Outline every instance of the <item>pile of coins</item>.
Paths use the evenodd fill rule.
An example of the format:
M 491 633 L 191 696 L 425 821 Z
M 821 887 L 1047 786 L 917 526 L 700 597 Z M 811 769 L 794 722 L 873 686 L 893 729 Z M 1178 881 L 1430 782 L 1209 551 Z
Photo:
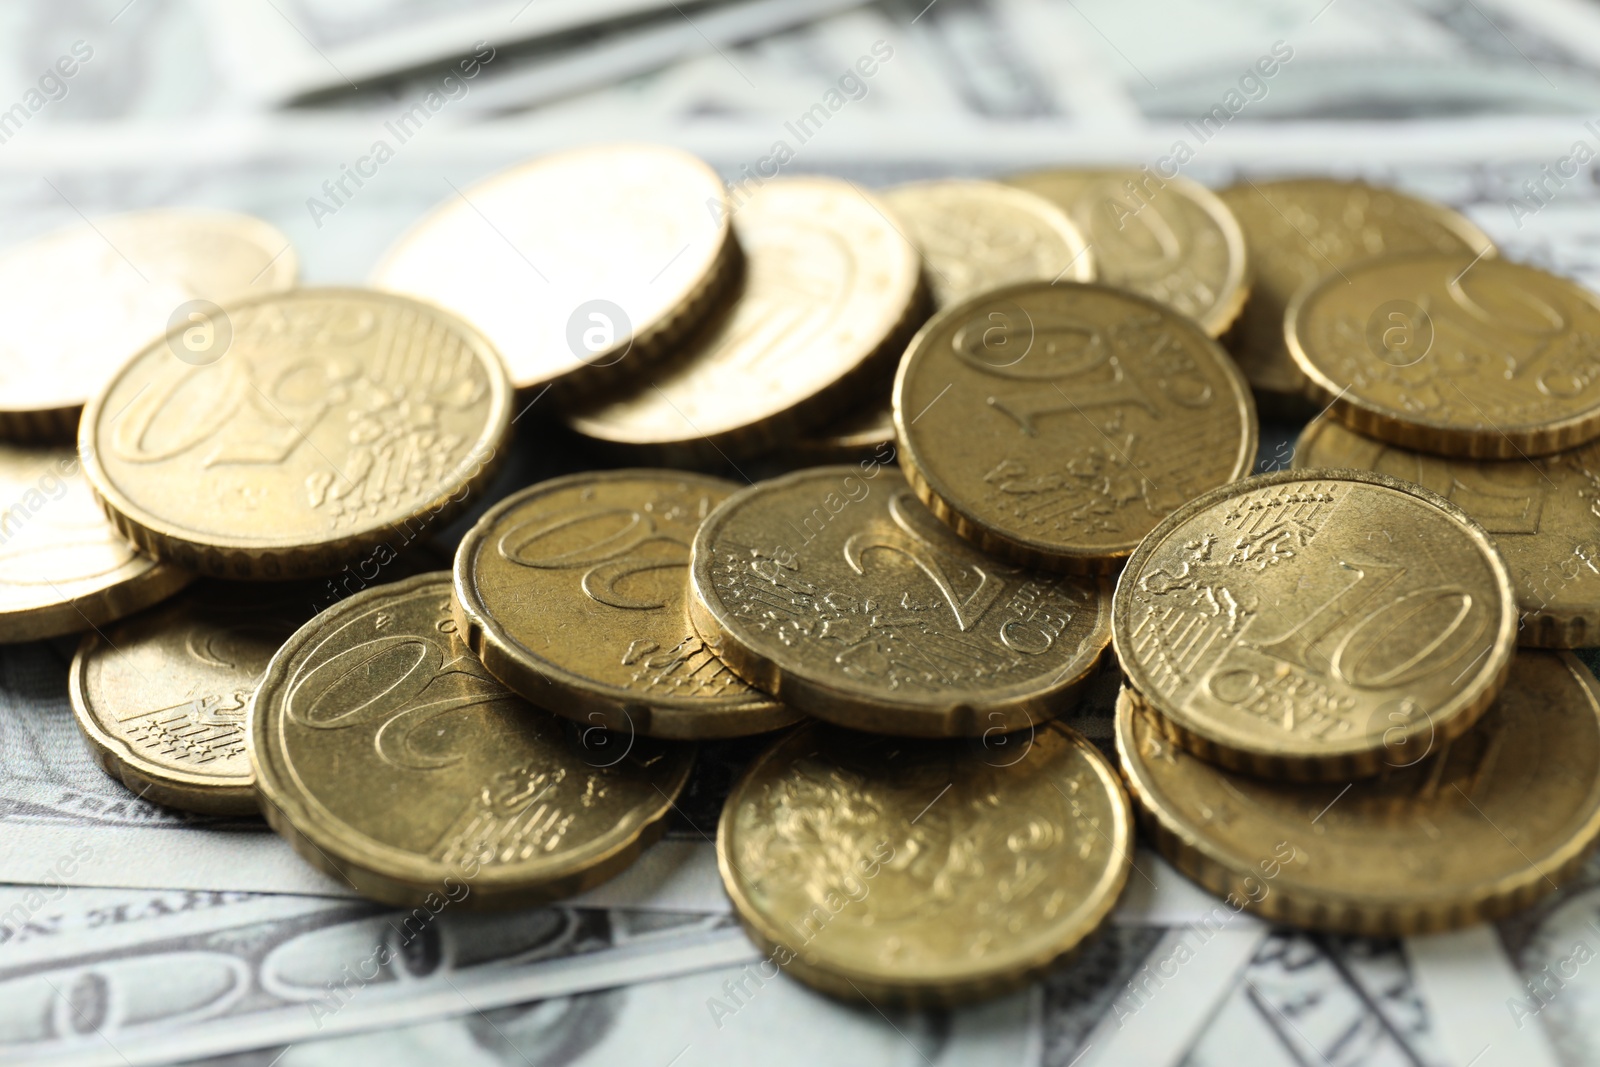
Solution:
M 1048 171 L 997 181 L 933 180 L 873 193 L 836 178 L 788 177 L 728 187 L 702 162 L 668 147 L 612 144 L 553 154 L 461 190 L 400 237 L 363 289 L 298 288 L 290 243 L 257 219 L 157 211 L 101 221 L 105 245 L 52 235 L 6 254 L 16 356 L 0 374 L 1 471 L 17 504 L 3 514 L 0 637 L 17 641 L 89 629 L 71 669 L 71 703 L 101 763 L 142 797 L 193 811 L 262 815 L 309 861 L 368 897 L 409 906 L 518 906 L 574 894 L 618 873 L 658 835 L 693 771 L 695 744 L 780 731 L 731 789 L 717 831 L 718 865 L 739 919 L 776 966 L 833 995 L 914 1003 L 956 1003 L 1014 988 L 1062 961 L 1107 921 L 1132 871 L 1136 811 L 1151 844 L 1220 898 L 1217 921 L 1242 910 L 1320 929 L 1398 934 L 1459 926 L 1526 905 L 1573 873 L 1600 836 L 1600 702 L 1594 677 L 1567 651 L 1595 637 L 1600 549 L 1581 534 L 1600 509 L 1600 300 L 1565 279 L 1497 257 L 1487 237 L 1452 210 L 1358 182 L 1306 179 L 1209 189 L 1142 171 Z M 524 418 L 573 470 L 495 500 L 444 559 L 430 539 L 488 492 Z M 1109 755 L 1065 723 L 1111 649 L 1124 676 Z M 1259 414 L 1302 419 L 1320 405 L 1287 469 L 1254 478 Z M 64 274 L 109 310 L 83 345 L 58 347 Z

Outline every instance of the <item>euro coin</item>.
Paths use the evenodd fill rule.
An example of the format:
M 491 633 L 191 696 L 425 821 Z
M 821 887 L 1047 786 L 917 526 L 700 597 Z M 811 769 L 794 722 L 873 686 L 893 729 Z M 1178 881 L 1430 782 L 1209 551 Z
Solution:
M 944 311 L 919 331 L 906 352 L 895 384 L 894 407 L 901 462 L 920 498 L 960 534 L 988 552 L 1030 566 L 1080 573 L 1112 573 L 1155 525 L 1180 504 L 1209 489 L 1247 475 L 1255 458 L 1258 427 L 1249 388 L 1225 352 L 1190 320 L 1144 296 L 1099 285 L 1037 283 L 988 292 Z
M 1146 171 L 1127 169 L 1097 170 L 1056 169 L 1020 174 L 1007 179 L 1008 183 L 1046 198 L 1067 213 L 1093 250 L 1097 281 L 1143 294 L 1195 320 L 1208 335 L 1216 338 L 1234 322 L 1245 302 L 1250 282 L 1244 234 L 1229 208 L 1209 189 L 1181 176 L 1164 180 Z
M 1305 375 L 1290 355 L 1284 335 L 1284 312 L 1295 295 L 1303 288 L 1364 258 L 1388 254 L 1431 251 L 1471 256 L 1493 253 L 1493 243 L 1473 222 L 1448 207 L 1361 182 L 1317 177 L 1266 182 L 1245 181 L 1220 191 L 1218 195 L 1233 212 L 1244 232 L 1253 279 L 1247 304 L 1227 341 L 1264 410 L 1277 415 L 1307 409 Z
M 893 418 L 892 398 L 886 389 L 883 395 L 865 406 L 858 408 L 795 442 L 793 448 L 794 455 L 802 462 L 813 465 L 858 461 L 869 456 L 885 462 L 894 459 L 896 439 Z
M 66 448 L 23 447 L 0 444 L 0 642 L 32 641 L 91 629 L 165 599 L 188 584 L 193 576 L 181 568 L 155 561 L 122 538 L 98 507 L 75 452 Z
M 1365 471 L 1279 471 L 1213 490 L 1174 512 L 1143 541 L 1118 580 L 1112 616 L 1116 654 L 1137 697 L 1161 713 L 1162 728 L 1193 753 L 1234 770 L 1293 780 L 1340 780 L 1380 772 L 1396 755 L 1448 742 L 1473 725 L 1499 692 L 1515 651 L 1516 605 L 1507 568 L 1486 531 L 1454 504 L 1419 486 Z
M 1285 318 L 1291 353 L 1331 415 L 1356 431 L 1409 448 L 1460 457 L 1510 459 L 1550 454 L 1600 437 L 1600 297 L 1571 281 L 1527 265 L 1457 253 L 1396 256 L 1362 262 L 1300 293 Z
M 80 222 L 0 252 L 0 311 L 7 325 L 0 346 L 0 436 L 21 440 L 73 441 L 82 407 L 126 360 L 152 339 L 177 328 L 179 345 L 202 354 L 215 339 L 217 305 L 245 296 L 285 289 L 295 283 L 299 262 L 288 238 L 271 224 L 246 215 L 198 209 L 151 209 Z
M 869 459 L 856 466 L 813 468 L 758 484 L 729 497 L 708 516 L 696 534 L 691 563 L 691 617 L 702 638 L 737 674 L 791 707 L 848 727 L 909 736 L 987 736 L 1027 727 L 1070 708 L 1109 643 L 1109 586 L 1104 582 L 1033 572 L 992 559 L 956 536 L 919 504 L 899 471 Z
M 1025 281 L 1089 281 L 1094 279 L 1096 258 L 1073 222 L 1059 207 L 1025 190 L 990 181 L 944 179 L 906 184 L 885 190 L 882 196 L 920 253 L 935 309 L 945 307 L 987 290 Z
M 730 451 L 756 451 L 779 443 L 849 407 L 865 385 L 882 379 L 909 332 L 919 303 L 918 260 L 874 198 L 841 180 L 809 177 L 777 179 L 760 186 L 738 207 L 733 223 L 747 260 L 745 279 L 731 307 L 671 361 L 648 373 L 636 389 L 573 415 L 569 424 L 586 437 L 657 461 L 720 459 Z
M 716 658 L 693 630 L 687 615 L 688 566 L 693 537 L 705 515 L 739 487 L 720 479 L 678 472 L 641 470 L 574 474 L 527 488 L 491 508 L 461 541 L 454 570 L 455 619 L 459 630 L 492 674 L 528 700 L 581 723 L 621 733 L 684 739 L 730 737 L 764 732 L 796 721 L 796 714 L 745 684 Z
M 302 289 L 229 305 L 225 310 L 230 341 L 199 363 L 174 352 L 175 334 L 155 341 L 128 361 L 86 409 L 79 435 L 86 475 L 122 535 L 156 558 L 221 578 L 276 579 L 331 573 L 385 542 L 408 543 L 424 530 L 448 520 L 487 482 L 510 422 L 512 395 L 502 362 L 482 336 L 455 316 L 407 298 L 357 289 Z
M 559 402 L 635 380 L 642 364 L 670 349 L 723 298 L 741 263 L 730 225 L 731 205 L 721 179 L 702 161 L 673 147 L 639 144 L 604 144 L 554 153 L 457 190 L 396 241 L 370 276 L 371 285 L 424 299 L 457 313 L 480 329 L 505 357 L 515 388 Z
M 1296 468 L 1355 468 L 1371 470 L 1425 486 L 1459 505 L 1491 534 L 1510 571 L 1520 613 L 1517 640 L 1521 646 L 1575 648 L 1600 644 L 1600 530 L 1595 521 L 1600 508 L 1600 443 L 1537 458 L 1500 461 L 1444 458 L 1410 450 L 1359 435 L 1325 416 L 1314 420 L 1301 434 L 1292 460 Z
M 721 876 L 739 918 L 771 966 L 836 997 L 915 1004 L 953 1004 L 1014 989 L 1050 970 L 1104 923 L 1127 881 L 1133 844 L 1132 812 L 1115 770 L 1092 744 L 1057 722 L 1033 733 L 1021 754 L 986 761 L 968 743 L 867 737 L 813 724 L 796 729 L 755 760 L 724 804 L 717 844 Z
M 1185 874 L 1225 900 L 1200 921 L 1211 927 L 1246 909 L 1278 922 L 1345 933 L 1389 937 L 1460 927 L 1510 914 L 1551 893 L 1579 872 L 1600 834 L 1600 712 L 1594 676 L 1570 653 L 1522 652 L 1511 666 L 1510 681 L 1482 720 L 1463 735 L 1397 761 L 1376 778 L 1321 785 L 1274 782 L 1230 773 L 1170 744 L 1152 716 L 1124 694 L 1116 714 L 1117 747 L 1124 773 L 1154 845 Z
M 373 899 L 408 906 L 446 901 L 467 908 L 526 905 L 580 892 L 623 870 L 655 836 L 690 774 L 693 748 L 587 730 L 533 708 L 488 674 L 457 633 L 451 617 L 451 574 L 440 571 L 365 590 L 321 613 L 292 636 L 268 664 L 249 718 L 249 753 L 267 821 L 309 861 Z

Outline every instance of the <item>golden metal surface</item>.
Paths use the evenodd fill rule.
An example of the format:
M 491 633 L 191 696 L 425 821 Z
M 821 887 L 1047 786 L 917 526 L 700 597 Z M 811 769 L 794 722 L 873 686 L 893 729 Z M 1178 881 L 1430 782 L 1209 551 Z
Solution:
M 141 554 L 118 533 L 98 507 L 73 449 L 0 445 L 0 642 L 30 641 L 77 632 L 99 626 L 167 598 L 192 581 L 191 573 Z
M 1349 780 L 1461 735 L 1483 713 L 1503 684 L 1515 650 L 1516 605 L 1508 571 L 1488 534 L 1460 508 L 1427 489 L 1368 471 L 1278 471 L 1211 491 L 1174 512 L 1142 542 L 1118 580 L 1113 611 L 1113 638 L 1120 663 L 1138 697 L 1162 713 L 1162 728 L 1193 753 L 1232 769 L 1296 780 Z
M 703 517 L 739 487 L 721 479 L 674 471 L 627 470 L 576 474 L 547 481 L 509 497 L 486 513 L 460 543 L 454 569 L 454 617 L 461 633 L 492 674 L 528 700 L 581 723 L 622 733 L 681 739 L 706 739 L 754 734 L 791 724 L 799 715 L 747 685 L 712 655 L 689 623 L 686 604 L 691 543 Z
M 991 181 L 946 179 L 911 183 L 882 191 L 882 197 L 922 257 L 934 309 L 940 309 L 998 287 L 1028 281 L 1092 281 L 1095 277 L 1096 257 L 1075 224 L 1060 207 L 1028 191 Z
M 670 146 L 623 143 L 591 146 L 554 153 L 499 173 L 451 195 L 398 239 L 371 274 L 372 286 L 416 296 L 456 312 L 483 332 L 506 359 L 513 384 L 523 391 L 553 390 L 550 401 L 562 401 L 640 379 L 643 363 L 664 354 L 715 307 L 737 275 L 741 256 L 730 225 L 731 206 L 719 175 L 698 158 Z
M 1182 176 L 1164 180 L 1142 171 L 1117 169 L 1101 170 L 1053 169 L 1008 177 L 1007 182 L 1046 198 L 1068 213 L 1093 252 L 1097 281 L 1143 294 L 1195 320 L 1208 335 L 1216 338 L 1232 324 L 1243 307 L 1250 283 L 1244 234 L 1229 208 L 1212 191 Z
M 1133 844 L 1132 813 L 1116 771 L 1094 746 L 1063 724 L 1050 723 L 1030 736 L 1022 753 L 983 752 L 970 743 L 875 738 L 814 724 L 800 727 L 757 758 L 725 802 L 718 833 L 718 861 L 725 887 L 747 932 L 773 963 L 807 984 L 839 997 L 914 1004 L 957 1003 L 1019 987 L 1064 959 L 1105 921 L 1127 881 Z
M 81 409 L 128 357 L 172 327 L 175 313 L 184 325 L 205 328 L 205 309 L 184 307 L 195 300 L 222 304 L 239 297 L 285 289 L 295 283 L 299 262 L 288 238 L 270 223 L 246 215 L 199 209 L 150 209 L 77 223 L 0 252 L 0 314 L 6 325 L 0 345 L 0 436 L 26 440 L 73 441 Z
M 1183 872 L 1228 902 L 1212 910 L 1212 923 L 1244 908 L 1275 921 L 1354 934 L 1389 937 L 1442 930 L 1494 919 L 1526 907 L 1578 873 L 1600 834 L 1600 709 L 1594 676 L 1570 653 L 1523 652 L 1514 660 L 1508 684 L 1479 724 L 1419 762 L 1390 768 L 1377 778 L 1321 785 L 1272 782 L 1227 772 L 1169 744 L 1150 714 L 1124 693 L 1117 706 L 1116 729 L 1119 758 L 1143 820 L 1157 848 Z
M 229 305 L 233 344 L 213 362 L 195 365 L 175 357 L 164 338 L 130 360 L 85 410 L 79 439 L 86 475 L 121 533 L 152 555 L 218 577 L 249 579 L 300 577 L 334 571 L 394 535 L 404 543 L 429 525 L 449 521 L 488 480 L 509 425 L 512 395 L 502 362 L 482 336 L 455 316 L 408 298 L 359 289 L 303 289 Z
M 1520 613 L 1517 640 L 1524 647 L 1580 648 L 1600 642 L 1600 443 L 1543 457 L 1500 461 L 1445 458 L 1413 451 L 1359 435 L 1325 416 L 1315 419 L 1301 434 L 1292 459 L 1296 468 L 1355 468 L 1371 470 L 1425 486 L 1459 505 L 1492 535 L 1510 571 Z
M 989 552 L 1026 565 L 1079 573 L 1112 573 L 1162 517 L 1199 493 L 1248 474 L 1256 456 L 1257 423 L 1249 388 L 1228 355 L 1190 320 L 1146 297 L 1100 285 L 1034 283 L 990 292 L 944 311 L 917 333 L 901 365 L 893 397 L 901 463 L 920 498 L 961 535 Z
M 1070 707 L 1109 642 L 1109 582 L 1032 572 L 994 560 L 950 532 L 918 503 L 898 470 L 865 460 L 857 466 L 813 468 L 759 484 L 731 496 L 704 521 L 696 537 L 691 564 L 691 619 L 714 652 L 747 681 L 796 709 L 859 730 L 924 737 L 993 735 L 1038 723 Z
M 1306 378 L 1288 352 L 1284 335 L 1284 311 L 1301 288 L 1366 257 L 1399 253 L 1434 251 L 1472 256 L 1486 250 L 1493 255 L 1493 243 L 1473 222 L 1450 208 L 1362 182 L 1317 178 L 1304 178 L 1267 182 L 1245 182 L 1220 190 L 1218 196 L 1232 211 L 1245 234 L 1252 277 L 1249 299 L 1227 341 L 1263 407 L 1268 413 L 1305 409 Z
M 451 575 L 440 571 L 364 591 L 323 612 L 297 632 L 273 658 L 259 687 L 249 720 L 249 752 L 268 822 L 309 861 L 376 899 L 409 906 L 440 897 L 468 907 L 520 906 L 578 893 L 621 871 L 655 836 L 692 768 L 693 746 L 604 735 L 531 707 L 489 675 L 457 634 L 451 616 Z
M 1446 455 L 1499 459 L 1523 458 L 1571 448 L 1600 436 L 1600 374 L 1597 370 L 1600 297 L 1571 281 L 1534 267 L 1494 258 L 1475 262 L 1471 254 L 1426 254 L 1380 258 L 1353 265 L 1298 294 L 1285 315 L 1291 354 L 1330 413 L 1356 431 L 1404 446 Z
M 919 303 L 918 256 L 902 239 L 881 205 L 846 181 L 811 177 L 777 179 L 760 186 L 736 212 L 733 223 L 747 259 L 745 278 L 734 304 L 680 353 L 650 373 L 636 390 L 573 416 L 572 427 L 590 438 L 644 452 L 659 460 L 714 458 L 723 450 L 747 451 L 769 446 L 846 409 L 898 354 Z
M 800 462 L 810 465 L 850 462 L 873 456 L 885 461 L 892 459 L 896 452 L 896 438 L 893 417 L 892 397 L 887 387 L 871 403 L 853 410 L 793 443 L 793 456 Z

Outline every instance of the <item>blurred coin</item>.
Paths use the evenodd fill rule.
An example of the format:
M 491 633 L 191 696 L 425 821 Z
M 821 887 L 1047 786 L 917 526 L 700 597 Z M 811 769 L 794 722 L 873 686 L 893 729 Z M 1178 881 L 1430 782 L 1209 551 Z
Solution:
M 1379 772 L 1385 764 L 1461 735 L 1483 713 L 1503 684 L 1515 649 L 1516 604 L 1505 564 L 1486 532 L 1457 506 L 1422 487 L 1367 471 L 1279 471 L 1215 489 L 1174 512 L 1141 543 L 1117 581 L 1112 630 L 1119 661 L 1139 699 L 1162 713 L 1161 727 L 1190 751 L 1232 769 L 1294 780 L 1339 780 Z
M 1228 355 L 1190 320 L 1146 297 L 1101 285 L 1035 283 L 989 292 L 948 309 L 929 322 L 910 343 L 896 382 L 895 413 L 902 463 L 919 496 L 962 535 L 989 552 L 1027 565 L 1079 573 L 1112 573 L 1164 515 L 1201 492 L 1248 474 L 1256 456 L 1257 421 L 1249 389 Z
M 731 205 L 720 177 L 702 161 L 676 148 L 644 144 L 603 144 L 558 152 L 501 172 L 455 192 L 409 230 L 388 251 L 369 279 L 374 286 L 417 296 L 458 313 L 482 331 L 505 357 L 515 388 L 536 393 L 548 387 L 554 402 L 640 379 L 642 364 L 672 347 L 721 300 L 738 271 L 740 256 L 729 222 Z
M 1600 834 L 1600 709 L 1594 676 L 1570 653 L 1522 652 L 1512 664 L 1509 682 L 1481 721 L 1462 736 L 1396 762 L 1376 778 L 1322 785 L 1276 782 L 1230 773 L 1171 745 L 1153 717 L 1125 689 L 1116 714 L 1117 747 L 1124 772 L 1156 847 L 1184 873 L 1226 900 L 1232 913 L 1247 909 L 1274 921 L 1351 934 L 1392 937 L 1465 926 L 1519 911 L 1578 874 Z
M 884 190 L 881 194 L 921 254 L 935 309 L 942 308 L 990 289 L 1025 281 L 1089 281 L 1095 278 L 1096 257 L 1071 219 L 1056 205 L 1027 191 L 992 181 L 946 179 L 911 183 Z
M 1427 253 L 1367 260 L 1302 291 L 1291 304 L 1285 321 L 1292 356 L 1310 381 L 1309 388 L 1333 417 L 1359 432 L 1403 446 L 1446 455 L 1504 459 L 1550 454 L 1600 437 L 1600 296 L 1559 275 L 1498 258 L 1475 261 L 1472 255 Z
M 1305 377 L 1289 354 L 1284 337 L 1284 311 L 1298 290 L 1363 258 L 1394 253 L 1432 251 L 1465 254 L 1469 258 L 1483 252 L 1493 255 L 1493 243 L 1472 221 L 1444 206 L 1360 182 L 1317 177 L 1265 182 L 1245 181 L 1222 190 L 1217 194 L 1232 211 L 1244 232 L 1252 277 L 1249 300 L 1226 341 L 1256 393 L 1263 412 L 1274 416 L 1315 409 L 1304 399 Z
M 864 460 L 859 466 L 814 468 L 758 484 L 731 496 L 708 517 L 696 535 L 691 572 L 691 618 L 710 648 L 741 676 L 795 709 L 854 728 L 913 736 L 980 736 L 1020 729 L 1058 714 L 1073 704 L 1108 644 L 1109 586 L 1101 580 L 1061 577 L 1014 567 L 987 556 L 949 531 L 918 503 L 899 470 Z
M 724 885 L 747 932 L 776 967 L 833 996 L 914 1004 L 952 1004 L 1005 992 L 1045 973 L 1104 923 L 1128 878 L 1134 837 L 1130 805 L 1113 767 L 1094 746 L 1060 723 L 1050 723 L 1029 737 L 1021 754 L 985 760 L 966 742 L 902 740 L 853 734 L 816 724 L 798 728 L 754 761 L 723 806 L 718 835 L 718 859 Z
M 490 676 L 457 634 L 451 618 L 451 574 L 441 571 L 364 591 L 325 611 L 295 633 L 273 658 L 259 687 L 250 717 L 250 755 L 267 819 L 310 863 L 346 881 L 364 895 L 403 906 L 444 898 L 468 908 L 524 905 L 578 893 L 622 871 L 655 836 L 689 774 L 694 748 L 585 729 L 531 707 Z
M 871 456 L 885 462 L 894 460 L 896 446 L 892 400 L 889 389 L 885 388 L 880 396 L 864 406 L 855 409 L 795 442 L 791 454 L 800 463 L 811 465 L 857 461 Z
M 1166 179 L 1133 169 L 1086 170 L 1052 169 L 1011 176 L 1007 183 L 1040 195 L 1066 212 L 1094 252 L 1096 280 L 1145 295 L 1195 320 L 1209 336 L 1217 337 L 1236 319 L 1247 295 L 1249 276 L 1243 232 L 1232 213 L 1212 191 L 1182 176 Z
M 516 493 L 487 512 L 461 541 L 454 572 L 455 618 L 460 631 L 491 673 L 529 700 L 576 721 L 627 734 L 686 739 L 730 737 L 764 732 L 796 721 L 798 715 L 748 686 L 712 655 L 689 623 L 686 605 L 691 543 L 703 517 L 739 487 L 720 479 L 680 472 L 639 470 L 583 473 L 554 479 Z
M 124 535 L 155 556 L 216 577 L 278 579 L 330 573 L 384 541 L 410 542 L 422 529 L 449 520 L 487 481 L 510 421 L 511 392 L 501 360 L 480 334 L 452 315 L 408 298 L 359 289 L 303 289 L 229 305 L 225 310 L 230 343 L 201 363 L 174 355 L 174 335 L 155 341 L 128 362 L 86 409 L 79 437 L 87 476 Z
M 722 452 L 760 450 L 847 409 L 866 384 L 878 380 L 899 352 L 918 306 L 918 260 L 874 198 L 841 180 L 808 177 L 775 179 L 759 187 L 735 210 L 734 225 L 747 259 L 745 279 L 733 305 L 670 361 L 646 374 L 638 389 L 575 415 L 570 424 L 582 434 L 658 461 L 717 459 Z
M 266 294 L 295 284 L 299 262 L 288 238 L 274 226 L 248 215 L 198 209 L 151 209 L 79 222 L 5 250 L 0 256 L 0 310 L 6 324 L 0 348 L 0 436 L 23 440 L 72 441 L 81 409 L 121 364 L 151 340 L 177 328 L 180 339 L 209 336 L 218 304 L 249 294 Z
M 131 546 L 106 519 L 82 473 L 77 453 L 68 448 L 29 448 L 0 444 L 0 642 L 30 641 L 88 630 L 165 599 L 190 582 L 193 576 L 181 568 L 157 562 Z

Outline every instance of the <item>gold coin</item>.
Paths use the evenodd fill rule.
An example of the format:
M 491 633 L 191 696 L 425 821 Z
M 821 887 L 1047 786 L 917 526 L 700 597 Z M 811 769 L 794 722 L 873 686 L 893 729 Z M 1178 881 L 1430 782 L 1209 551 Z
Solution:
M 733 221 L 747 260 L 745 279 L 734 303 L 674 359 L 645 375 L 649 380 L 634 391 L 576 415 L 570 425 L 588 438 L 645 451 L 662 460 L 716 458 L 722 450 L 751 450 L 773 445 L 845 408 L 897 355 L 919 301 L 918 261 L 876 200 L 842 180 L 806 177 L 773 180 L 758 188 L 738 209 Z
M 29 641 L 87 630 L 149 606 L 177 592 L 193 579 L 189 572 L 143 555 L 120 536 L 98 507 L 74 451 L 66 448 L 27 448 L 0 444 L 0 643 Z
M 894 406 L 902 463 L 919 496 L 946 522 L 987 551 L 1027 565 L 1080 573 L 1112 573 L 1162 517 L 1198 493 L 1248 474 L 1256 456 L 1257 421 L 1249 389 L 1226 353 L 1190 320 L 1144 296 L 1099 285 L 1035 283 L 987 293 L 940 313 L 913 338 L 896 380 Z
M 1397 253 L 1433 251 L 1474 255 L 1494 249 L 1491 240 L 1466 217 L 1446 207 L 1365 183 L 1319 178 L 1244 183 L 1221 190 L 1218 195 L 1233 212 L 1245 235 L 1252 278 L 1249 300 L 1227 341 L 1265 411 L 1305 409 L 1306 377 L 1289 354 L 1284 335 L 1285 308 L 1301 288 L 1367 257 Z
M 564 400 L 618 384 L 641 372 L 638 365 L 669 350 L 720 301 L 738 273 L 740 254 L 729 223 L 731 205 L 721 180 L 706 163 L 676 148 L 645 144 L 605 144 L 558 152 L 501 172 L 451 195 L 396 241 L 372 273 L 371 285 L 423 298 L 457 313 L 480 328 L 506 359 L 514 385 L 521 391 L 555 389 L 552 400 Z
M 299 262 L 287 236 L 263 220 L 239 214 L 197 209 L 151 209 L 84 221 L 13 247 L 0 254 L 0 313 L 6 324 L 0 350 L 0 436 L 25 440 L 73 441 L 81 409 L 126 359 L 155 337 L 178 327 L 182 341 L 203 347 L 213 329 L 216 305 L 245 295 L 267 293 L 294 285 Z
M 1175 511 L 1143 541 L 1117 582 L 1112 635 L 1119 661 L 1140 698 L 1161 712 L 1165 729 L 1191 752 L 1230 768 L 1278 778 L 1334 780 L 1379 772 L 1391 751 L 1447 742 L 1471 727 L 1501 689 L 1515 649 L 1516 607 L 1508 571 L 1487 533 L 1457 506 L 1422 487 L 1366 471 L 1278 471 L 1213 490 Z
M 1395 758 L 1378 778 L 1320 785 L 1273 782 L 1230 773 L 1170 745 L 1151 716 L 1124 692 L 1116 714 L 1117 747 L 1125 774 L 1154 844 L 1184 873 L 1226 900 L 1228 911 L 1252 910 L 1272 920 L 1346 933 L 1387 937 L 1437 931 L 1497 918 L 1526 907 L 1578 873 L 1600 834 L 1600 710 L 1594 676 L 1570 653 L 1522 652 L 1511 666 L 1510 681 L 1480 723 L 1453 741 Z M 1228 913 L 1219 905 L 1208 918 L 1225 920 Z
M 1097 260 L 1072 220 L 1059 207 L 1030 192 L 996 182 L 947 179 L 912 183 L 884 190 L 881 194 L 922 256 L 935 309 L 942 308 L 995 288 L 1026 281 L 1092 281 Z
M 1452 459 L 1415 452 L 1356 434 L 1326 416 L 1314 420 L 1301 434 L 1292 459 L 1296 468 L 1355 468 L 1371 470 L 1425 486 L 1459 505 L 1492 535 L 1510 570 L 1520 612 L 1517 640 L 1521 646 L 1575 648 L 1600 644 L 1600 535 L 1595 519 L 1600 510 L 1600 442 L 1545 457 L 1504 461 Z
M 723 882 L 746 931 L 776 967 L 833 996 L 916 1004 L 952 1004 L 1017 988 L 1059 962 L 1104 923 L 1127 881 L 1133 838 L 1132 811 L 1115 770 L 1094 746 L 1060 723 L 1048 724 L 1029 737 L 1021 754 L 978 753 L 967 743 L 866 737 L 815 724 L 799 727 L 758 758 L 728 796 L 718 828 L 718 859 Z
M 468 325 L 446 312 L 403 297 L 356 289 L 304 289 L 233 304 L 225 310 L 232 342 L 200 364 L 174 355 L 174 334 L 152 343 L 128 362 L 85 410 L 79 438 L 88 478 L 121 532 L 150 554 L 214 576 L 245 579 L 286 578 L 328 573 L 395 536 L 406 543 L 427 526 L 449 520 L 487 481 L 510 421 L 511 393 L 503 365 L 491 346 Z
M 868 459 L 853 467 L 812 468 L 759 484 L 730 497 L 705 520 L 696 536 L 691 565 L 691 619 L 712 650 L 746 680 L 798 710 L 860 730 L 926 737 L 992 735 L 1038 723 L 1070 707 L 1109 643 L 1109 583 L 1027 571 L 992 559 L 954 535 L 918 503 L 899 471 Z
M 1216 338 L 1238 317 L 1250 285 L 1244 234 L 1229 208 L 1209 189 L 1181 176 L 1168 179 L 1129 169 L 1095 170 L 1054 169 L 1008 177 L 1008 183 L 1040 195 L 1066 211 L 1093 250 L 1098 281 L 1134 291 L 1166 305 L 1195 320 L 1208 335 Z
M 374 899 L 407 906 L 444 898 L 468 908 L 525 905 L 580 892 L 622 871 L 662 830 L 662 822 L 688 778 L 693 747 L 603 734 L 534 709 L 490 676 L 456 632 L 451 616 L 451 575 L 441 571 L 362 591 L 320 614 L 291 637 L 267 667 L 249 717 L 249 752 L 267 821 L 308 860 Z
M 720 479 L 681 472 L 640 470 L 574 474 L 527 488 L 490 509 L 461 541 L 454 572 L 455 621 L 461 633 L 492 674 L 528 700 L 582 723 L 622 733 L 681 739 L 707 739 L 760 733 L 794 722 L 799 716 L 745 684 L 713 655 L 692 628 L 687 615 L 687 575 L 692 541 L 703 517 L 739 487 Z
M 1600 436 L 1600 297 L 1571 281 L 1530 266 L 1496 258 L 1475 262 L 1471 255 L 1430 253 L 1368 260 L 1299 293 L 1285 317 L 1292 356 L 1308 377 L 1312 394 L 1329 405 L 1330 414 L 1357 431 L 1407 447 L 1448 455 L 1498 459 L 1526 458 L 1577 446 Z
M 894 428 L 892 398 L 886 388 L 882 396 L 867 405 L 857 408 L 795 442 L 793 446 L 793 457 L 806 465 L 852 462 L 871 456 L 886 462 L 894 458 L 896 437 Z

